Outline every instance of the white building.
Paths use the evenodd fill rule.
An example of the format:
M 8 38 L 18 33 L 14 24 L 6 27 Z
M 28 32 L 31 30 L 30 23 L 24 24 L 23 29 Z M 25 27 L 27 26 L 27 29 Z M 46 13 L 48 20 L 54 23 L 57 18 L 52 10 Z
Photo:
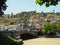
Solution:
M 4 27 L 6 27 L 4 25 L 0 25 L 0 31 L 4 31 Z
M 5 31 L 7 28 L 10 32 L 12 30 L 16 30 L 16 28 L 18 26 L 15 25 L 8 25 L 10 26 L 5 26 Z

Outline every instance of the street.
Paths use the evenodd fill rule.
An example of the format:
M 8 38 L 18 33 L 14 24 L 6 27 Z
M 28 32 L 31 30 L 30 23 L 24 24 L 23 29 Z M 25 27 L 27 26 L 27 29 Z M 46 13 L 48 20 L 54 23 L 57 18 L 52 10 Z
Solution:
M 60 45 L 60 38 L 34 38 L 36 39 L 32 39 L 23 41 L 25 43 L 22 45 Z

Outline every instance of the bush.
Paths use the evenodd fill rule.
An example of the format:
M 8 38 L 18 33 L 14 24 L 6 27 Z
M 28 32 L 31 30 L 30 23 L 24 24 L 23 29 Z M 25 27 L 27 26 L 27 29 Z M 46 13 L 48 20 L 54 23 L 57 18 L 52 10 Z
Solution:
M 46 35 L 55 34 L 57 29 L 57 28 L 56 24 L 50 23 L 51 22 L 46 22 L 43 26 L 42 33 Z
M 51 24 L 48 22 L 46 22 L 43 26 L 43 28 L 42 33 L 45 34 L 49 34 L 51 32 L 49 32 L 51 29 Z
M 57 28 L 57 27 L 56 23 L 52 23 L 51 26 L 51 34 L 56 34 Z
M 20 45 L 21 44 L 22 45 L 23 42 L 19 40 L 16 40 L 11 37 L 6 35 L 2 32 L 0 32 L 0 45 Z
M 10 22 L 11 26 L 12 25 L 16 22 Z
M 57 25 L 57 32 L 59 32 L 60 34 L 60 22 L 58 22 Z

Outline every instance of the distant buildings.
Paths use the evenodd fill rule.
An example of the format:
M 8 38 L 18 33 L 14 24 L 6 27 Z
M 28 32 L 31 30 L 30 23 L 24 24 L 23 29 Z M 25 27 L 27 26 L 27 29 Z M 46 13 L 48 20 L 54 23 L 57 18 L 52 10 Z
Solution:
M 0 31 L 4 31 L 4 27 L 6 27 L 4 25 L 0 25 Z
M 2 15 L 2 18 L 5 19 L 14 18 L 15 16 L 11 11 L 11 14 L 6 14 Z
M 57 22 L 57 21 L 60 21 L 60 19 L 56 19 L 52 16 L 51 15 L 53 15 L 53 13 L 44 13 L 45 12 L 37 13 L 36 11 L 22 12 L 21 13 L 18 13 L 15 15 L 13 14 L 13 12 L 11 12 L 11 14 L 5 14 L 2 16 L 3 19 L 9 19 L 9 18 L 20 18 L 18 20 L 17 19 L 15 24 L 21 24 L 21 25 L 24 25 L 24 20 L 25 20 L 25 18 L 27 18 L 29 24 L 28 24 L 29 26 L 34 25 L 37 26 L 37 25 L 40 25 L 41 28 L 43 23 L 44 24 L 48 20 L 51 21 L 51 23 Z M 43 18 L 44 15 L 47 16 L 48 15 L 48 17 L 45 18 Z M 31 19 L 28 19 L 31 18 L 32 15 L 34 18 Z M 54 14 L 54 15 L 59 14 L 60 15 L 60 13 L 56 13 L 56 14 Z M 18 29 L 19 29 L 20 25 L 18 25 Z M 43 16 L 41 16 L 39 17 L 39 15 L 43 15 Z M 25 16 L 28 16 L 29 18 L 25 17 Z M 37 14 L 38 16 L 36 16 Z M 49 15 L 48 14 L 49 14 Z

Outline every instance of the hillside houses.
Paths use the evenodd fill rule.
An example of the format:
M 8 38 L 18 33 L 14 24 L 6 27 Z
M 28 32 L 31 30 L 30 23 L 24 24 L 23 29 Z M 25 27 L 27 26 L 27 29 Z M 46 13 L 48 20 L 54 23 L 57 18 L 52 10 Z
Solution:
M 34 10 L 34 11 L 28 11 L 28 12 L 24 11 L 16 14 L 15 15 L 12 13 L 11 14 L 5 14 L 1 17 L 4 18 L 2 20 L 4 19 L 5 20 L 5 22 L 3 21 L 5 23 L 5 22 L 8 22 L 10 25 L 14 25 L 15 24 L 16 26 L 17 24 L 21 24 L 24 25 L 24 23 L 28 23 L 29 26 L 31 26 L 31 25 L 36 25 L 37 24 L 37 25 L 40 25 L 42 27 L 42 24 L 44 24 L 48 20 L 51 21 L 51 23 L 57 22 L 57 21 L 59 22 L 60 21 L 60 18 L 58 18 L 59 16 L 56 16 L 57 13 L 55 14 L 54 13 L 44 13 L 44 12 L 43 13 L 42 12 L 40 13 L 37 12 L 37 11 Z M 5 19 L 8 19 L 7 21 Z M 9 20 L 9 18 L 11 19 Z M 17 17 L 18 19 L 16 19 Z M 12 24 L 13 22 L 14 24 Z M 42 15 L 44 15 L 42 16 Z M 46 16 L 44 17 L 44 16 Z M 9 22 L 11 22 L 9 23 Z M 59 13 L 58 14 L 59 14 Z M 55 16 L 55 17 L 54 17 Z M 32 17 L 32 18 L 31 17 Z M 56 18 L 57 17 L 57 18 Z M 56 19 L 55 18 L 56 18 Z M 11 23 L 11 24 L 10 23 Z M 18 27 L 19 27 L 19 26 Z
M 16 16 L 12 13 L 10 14 L 6 14 L 2 15 L 2 18 L 5 19 L 14 18 Z
M 0 31 L 4 31 L 4 27 L 6 27 L 4 25 L 0 25 Z

